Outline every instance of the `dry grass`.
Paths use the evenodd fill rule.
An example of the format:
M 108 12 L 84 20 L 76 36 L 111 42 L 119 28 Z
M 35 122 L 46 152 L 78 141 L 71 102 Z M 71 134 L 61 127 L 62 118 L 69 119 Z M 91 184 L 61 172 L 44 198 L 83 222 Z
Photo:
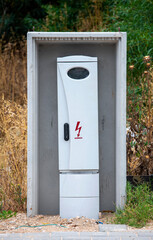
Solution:
M 0 210 L 3 209 L 7 210 L 9 209 L 14 211 L 19 210 L 26 210 L 26 202 L 27 168 L 27 158 L 26 154 L 27 150 L 26 146 L 27 130 L 27 108 L 26 85 L 26 47 L 25 40 L 18 45 L 17 43 L 11 44 L 10 43 L 1 51 L 0 60 L 0 66 L 1 64 L 0 73 Z
M 91 3 L 92 3 L 90 8 L 87 8 L 87 12 L 88 10 L 86 17 L 84 13 L 80 11 L 80 12 L 78 16 L 79 22 L 78 20 L 77 27 L 77 31 L 81 32 L 82 31 L 101 31 L 102 28 L 104 31 L 103 20 L 102 1 L 96 0 L 92 0 Z
M 25 98 L 25 102 L 22 106 L 14 102 L 6 100 L 1 100 L 0 121 L 0 129 L 1 133 L 0 144 L 0 183 L 1 181 L 0 190 L 0 199 L 2 203 L 2 207 L 6 210 L 6 209 L 15 210 L 25 210 L 26 206 L 25 205 L 26 197 L 27 173 L 26 175 L 27 169 L 27 163 L 26 159 L 27 151 L 26 145 L 27 133 L 27 103 Z
M 1 41 L 0 44 L 0 93 L 0 97 L 4 96 L 4 99 L 8 99 L 14 101 L 15 101 L 21 104 L 24 104 L 24 99 L 23 95 L 25 95 L 27 90 L 27 72 L 26 65 L 27 61 L 26 56 L 26 40 L 24 39 L 19 43 L 8 43 L 2 50 Z
M 128 92 L 128 98 L 127 105 L 129 117 L 127 120 L 128 133 L 127 136 L 127 170 L 128 175 L 149 175 L 153 174 L 153 68 L 149 68 L 151 69 L 147 69 L 141 77 L 138 83 L 136 85 L 136 80 L 132 76 L 132 81 L 129 86 L 130 90 Z

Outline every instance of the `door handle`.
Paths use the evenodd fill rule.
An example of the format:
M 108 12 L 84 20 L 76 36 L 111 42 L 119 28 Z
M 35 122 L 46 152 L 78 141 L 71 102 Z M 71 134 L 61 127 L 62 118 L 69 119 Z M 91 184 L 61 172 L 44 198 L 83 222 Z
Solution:
M 69 125 L 70 124 L 66 123 L 64 125 L 64 140 L 67 141 L 69 140 Z

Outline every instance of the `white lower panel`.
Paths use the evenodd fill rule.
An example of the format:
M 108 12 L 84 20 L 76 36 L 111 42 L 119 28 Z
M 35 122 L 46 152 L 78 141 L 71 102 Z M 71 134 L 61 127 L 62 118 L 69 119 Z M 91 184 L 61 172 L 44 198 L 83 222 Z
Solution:
M 68 174 L 60 174 L 60 197 L 99 197 L 99 173 L 93 174 L 74 174 L 70 173 Z
M 89 218 L 98 219 L 99 215 L 99 197 L 83 198 L 62 198 L 61 196 L 60 201 L 60 216 L 63 218 L 73 218 L 79 216 L 79 217 L 83 216 Z

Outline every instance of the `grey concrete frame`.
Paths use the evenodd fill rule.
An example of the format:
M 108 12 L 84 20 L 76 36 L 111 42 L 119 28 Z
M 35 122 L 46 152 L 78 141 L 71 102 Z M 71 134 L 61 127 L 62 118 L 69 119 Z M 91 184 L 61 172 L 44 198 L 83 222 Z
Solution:
M 48 42 L 63 42 L 61 43 L 67 42 L 76 43 L 74 42 L 98 43 L 107 43 L 109 42 L 116 43 L 116 206 L 122 208 L 123 208 L 125 203 L 126 197 L 126 33 L 124 32 L 28 32 L 27 37 L 27 52 L 28 88 L 28 149 L 27 158 L 28 162 L 27 173 L 27 216 L 35 216 L 38 212 L 38 198 L 37 194 L 38 184 L 37 178 L 38 172 L 38 135 L 37 131 L 38 125 L 38 88 L 37 49 L 38 43 Z

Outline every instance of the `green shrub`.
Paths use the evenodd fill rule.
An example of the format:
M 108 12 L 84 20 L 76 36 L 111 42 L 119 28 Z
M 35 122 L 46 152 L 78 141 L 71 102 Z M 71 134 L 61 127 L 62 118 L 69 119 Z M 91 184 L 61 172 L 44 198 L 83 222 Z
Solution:
M 109 6 L 108 13 L 105 19 L 106 27 L 105 31 L 118 31 L 119 27 L 121 32 L 127 32 L 127 59 L 128 67 L 131 63 L 135 65 L 134 71 L 134 75 L 140 76 L 144 68 L 143 61 L 142 63 L 143 56 L 150 55 L 153 59 L 153 39 L 152 41 L 153 33 L 153 4 L 151 0 L 114 0 Z
M 148 221 L 149 220 L 153 219 L 153 193 L 148 185 L 145 183 L 141 185 L 135 187 L 128 183 L 127 186 L 127 201 L 124 210 L 122 210 L 118 209 L 116 215 L 115 223 L 126 224 L 130 226 L 137 227 L 141 227 L 145 226 Z

